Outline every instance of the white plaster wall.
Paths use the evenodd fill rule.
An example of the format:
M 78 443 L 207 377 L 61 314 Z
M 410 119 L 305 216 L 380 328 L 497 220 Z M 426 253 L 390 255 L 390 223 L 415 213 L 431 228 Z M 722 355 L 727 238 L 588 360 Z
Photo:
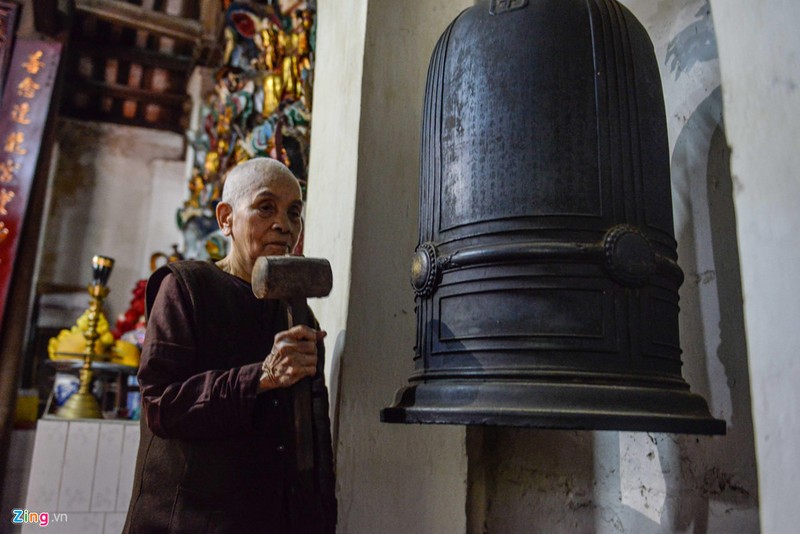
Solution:
M 797 533 L 800 517 L 797 496 L 800 491 L 800 464 L 797 453 L 800 436 L 800 391 L 800 360 L 797 355 L 800 344 L 800 274 L 797 241 L 800 234 L 800 212 L 797 208 L 800 189 L 797 170 L 800 165 L 800 89 L 800 4 L 794 0 L 772 0 L 768 2 L 750 2 L 742 0 L 712 0 L 719 44 L 727 135 L 732 151 L 731 168 L 734 179 L 734 197 L 738 230 L 754 417 L 758 457 L 762 531 L 766 533 Z
M 304 252 L 307 256 L 327 258 L 331 263 L 334 283 L 329 297 L 310 301 L 321 326 L 329 333 L 326 342 L 326 371 L 329 384 L 333 416 L 336 411 L 340 356 L 344 344 L 350 292 L 350 274 L 357 177 L 359 132 L 364 45 L 368 0 L 352 1 L 326 1 L 318 3 L 315 71 L 312 117 L 311 152 L 309 166 L 309 184 L 306 207 Z
M 188 195 L 188 186 L 184 178 L 185 166 L 184 162 L 179 160 L 154 159 L 150 165 L 151 170 L 150 187 L 142 200 L 149 208 L 145 220 L 145 238 L 141 245 L 139 257 L 144 258 L 149 263 L 149 259 L 154 252 L 162 252 L 168 255 L 172 253 L 172 244 L 177 245 L 180 252 L 184 249 L 183 236 L 178 228 L 176 220 L 176 212 Z M 158 266 L 166 260 L 158 258 Z
M 306 242 L 306 254 L 328 256 L 334 268 L 334 292 L 328 299 L 313 304 L 323 326 L 329 330 L 328 353 L 343 330 L 347 331 L 346 343 L 341 337 L 341 386 L 337 462 L 340 533 L 456 533 L 465 531 L 466 458 L 463 427 L 397 426 L 379 423 L 379 410 L 391 401 L 395 390 L 405 384 L 412 367 L 415 320 L 409 277 L 410 259 L 416 243 L 421 110 L 428 62 L 436 40 L 453 17 L 470 2 L 443 2 L 374 0 L 358 2 L 320 2 L 315 97 Z M 359 33 L 365 30 L 366 38 L 359 44 Z M 363 78 L 359 75 L 363 56 Z
M 157 250 L 168 252 L 172 243 L 183 243 L 175 222 L 175 212 L 186 196 L 183 168 L 184 142 L 179 134 L 132 127 L 67 120 L 60 120 L 58 128 L 59 156 L 55 170 L 48 214 L 46 218 L 42 254 L 37 281 L 84 286 L 91 280 L 91 257 L 96 254 L 111 256 L 116 262 L 109 281 L 111 290 L 107 303 L 107 316 L 113 325 L 116 315 L 127 310 L 135 281 L 149 276 L 149 255 Z

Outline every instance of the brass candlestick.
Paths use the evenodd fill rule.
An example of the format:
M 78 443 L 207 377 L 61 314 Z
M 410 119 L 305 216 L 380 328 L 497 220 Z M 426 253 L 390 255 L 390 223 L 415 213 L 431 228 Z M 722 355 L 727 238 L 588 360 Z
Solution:
M 88 288 L 90 303 L 87 312 L 88 325 L 84 335 L 86 342 L 84 353 L 84 362 L 80 372 L 80 384 L 79 391 L 70 396 L 62 407 L 57 411 L 57 415 L 68 419 L 87 418 L 102 418 L 102 413 L 99 403 L 91 392 L 92 380 L 91 362 L 95 352 L 95 343 L 100 336 L 97 328 L 104 301 L 110 289 L 106 286 L 114 261 L 113 259 L 97 255 L 92 258 L 93 279 Z

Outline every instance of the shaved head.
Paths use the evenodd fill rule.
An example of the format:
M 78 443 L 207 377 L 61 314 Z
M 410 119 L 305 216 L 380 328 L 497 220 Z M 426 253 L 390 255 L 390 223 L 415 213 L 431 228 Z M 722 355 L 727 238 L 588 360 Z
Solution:
M 285 177 L 290 179 L 297 185 L 298 191 L 301 191 L 300 184 L 290 169 L 280 162 L 272 158 L 261 157 L 248 160 L 237 165 L 228 173 L 223 185 L 221 202 L 229 204 L 235 209 L 243 199 L 249 199 L 263 184 L 272 180 Z
M 216 264 L 225 270 L 249 282 L 255 261 L 262 256 L 280 256 L 292 253 L 301 235 L 303 226 L 302 214 L 303 210 L 302 190 L 299 182 L 287 167 L 272 158 L 256 158 L 240 163 L 229 172 L 223 186 L 222 200 L 216 205 L 216 217 L 223 234 L 231 239 L 231 247 L 226 256 Z

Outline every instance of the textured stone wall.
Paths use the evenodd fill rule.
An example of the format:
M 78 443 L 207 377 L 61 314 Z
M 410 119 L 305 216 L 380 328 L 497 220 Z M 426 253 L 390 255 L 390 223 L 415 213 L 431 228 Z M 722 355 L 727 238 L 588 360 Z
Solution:
M 91 258 L 95 253 L 110 256 L 117 260 L 109 281 L 108 318 L 113 325 L 116 314 L 126 311 L 136 280 L 149 276 L 149 254 L 158 251 L 169 252 L 171 243 L 182 244 L 182 238 L 175 221 L 175 212 L 186 196 L 183 159 L 185 146 L 179 134 L 132 127 L 67 120 L 60 120 L 57 133 L 58 151 L 48 202 L 48 209 L 40 258 L 38 282 L 86 286 L 91 279 Z

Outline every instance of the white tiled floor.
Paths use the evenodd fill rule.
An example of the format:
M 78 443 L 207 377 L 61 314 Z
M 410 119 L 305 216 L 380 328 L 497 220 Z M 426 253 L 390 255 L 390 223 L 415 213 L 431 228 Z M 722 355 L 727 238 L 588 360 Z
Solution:
M 97 457 L 95 467 L 90 510 L 94 512 L 115 512 L 116 508 L 122 452 L 123 437 L 125 429 L 122 425 L 101 425 L 100 430 Z
M 47 512 L 49 519 L 48 531 L 60 533 L 99 534 L 120 532 L 123 526 L 131 493 L 136 452 L 139 438 L 139 422 L 101 421 L 74 421 L 43 419 L 38 421 L 24 508 L 31 512 Z M 26 524 L 20 529 L 24 533 L 40 532 L 40 525 Z M 12 506 L 20 507 L 21 503 Z
M 66 447 L 62 468 L 61 481 L 59 492 L 58 503 L 54 511 L 65 512 L 90 512 L 92 487 L 97 459 L 98 442 L 100 423 L 76 422 L 71 422 L 68 429 Z M 34 464 L 32 472 L 36 472 L 36 458 Z

